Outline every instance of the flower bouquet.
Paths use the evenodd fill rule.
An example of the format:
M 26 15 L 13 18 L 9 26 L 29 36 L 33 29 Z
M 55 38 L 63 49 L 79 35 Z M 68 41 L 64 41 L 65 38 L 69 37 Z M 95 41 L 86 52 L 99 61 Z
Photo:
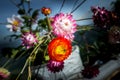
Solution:
M 3 67 L 5 67 L 12 62 L 13 64 L 20 60 L 22 59 L 20 58 L 24 58 L 22 66 L 20 69 L 19 73 L 15 73 L 17 74 L 17 78 L 16 76 L 11 76 L 10 79 L 14 79 L 19 80 L 22 74 L 27 71 L 28 76 L 27 79 L 30 80 L 32 79 L 32 73 L 31 68 L 32 66 L 41 65 L 47 63 L 48 70 L 54 73 L 61 71 L 64 67 L 64 60 L 68 58 L 72 51 L 72 42 L 74 38 L 74 34 L 77 30 L 77 27 L 76 20 L 74 20 L 71 14 L 69 14 L 59 13 L 52 17 L 49 17 L 49 14 L 51 14 L 51 9 L 46 7 L 44 7 L 40 9 L 32 10 L 30 6 L 30 2 L 32 1 L 23 1 L 21 0 L 21 3 L 15 5 L 19 8 L 18 13 L 20 15 L 14 15 L 10 18 L 7 18 L 8 24 L 5 26 L 12 32 L 14 32 L 14 34 L 9 36 L 12 38 L 20 39 L 21 45 L 16 48 L 12 49 L 11 55 L 6 63 Z M 45 17 L 44 19 L 40 19 L 38 18 L 39 14 L 40 11 Z M 26 2 L 30 8 L 27 11 L 24 7 L 23 9 L 23 6 Z M 9 65 L 10 67 L 12 66 L 10 65 Z M 27 70 L 25 69 L 28 68 Z M 3 77 L 4 79 L 4 76 Z
M 6 18 L 8 22 L 6 26 L 10 31 L 14 33 L 13 35 L 10 35 L 10 39 L 19 39 L 21 44 L 18 47 L 10 49 L 10 54 L 6 56 L 8 59 L 5 63 L 0 69 L 0 78 L 1 80 L 8 77 L 8 80 L 28 80 L 37 79 L 32 77 L 32 68 L 33 66 L 42 65 L 46 64 L 48 70 L 52 73 L 56 73 L 62 71 L 64 68 L 64 61 L 70 56 L 72 52 L 73 44 L 75 44 L 79 45 L 82 54 L 79 56 L 82 56 L 82 60 L 84 65 L 90 65 L 90 67 L 85 67 L 85 69 L 81 72 L 79 73 L 82 73 L 83 77 L 91 78 L 97 76 L 98 73 L 99 75 L 98 64 L 98 60 L 102 58 L 95 59 L 91 64 L 91 59 L 92 59 L 99 56 L 98 55 L 102 52 L 101 47 L 105 45 L 95 41 L 91 44 L 86 39 L 86 33 L 90 31 L 93 31 L 105 33 L 109 33 L 109 42 L 112 44 L 119 44 L 120 42 L 120 29 L 115 21 L 119 20 L 119 17 L 113 12 L 107 10 L 103 7 L 104 8 L 97 7 L 93 7 L 92 6 L 91 11 L 93 14 L 92 18 L 86 18 L 88 19 L 92 19 L 94 23 L 91 27 L 91 25 L 83 26 L 79 26 L 76 21 L 73 17 L 72 13 L 80 7 L 86 0 L 84 0 L 75 8 L 69 13 L 64 13 L 60 12 L 51 17 L 51 16 L 48 15 L 53 11 L 49 8 L 45 7 L 43 7 L 40 9 L 33 10 L 30 6 L 31 1 L 29 0 L 21 0 L 21 2 L 17 4 L 13 0 L 13 2 L 18 8 L 18 15 L 14 15 L 10 18 Z M 82 38 L 84 42 L 80 44 L 75 38 L 75 33 L 77 32 L 81 34 L 78 36 L 82 36 Z M 39 16 L 40 12 L 44 15 L 44 19 L 40 19 Z M 28 4 L 28 9 L 24 9 L 24 4 Z M 8 71 L 4 69 L 7 68 L 11 71 L 11 73 Z M 62 9 L 65 0 L 64 0 L 61 7 Z M 98 35 L 102 38 L 104 36 Z M 86 20 L 84 19 L 80 19 L 79 21 L 82 20 Z M 104 49 L 102 55 L 104 55 Z M 23 78 L 22 77 L 22 76 L 27 76 Z M 18 68 L 16 67 L 14 66 L 18 66 Z M 98 28 L 100 29 L 95 29 Z M 93 71 L 90 70 L 92 69 Z

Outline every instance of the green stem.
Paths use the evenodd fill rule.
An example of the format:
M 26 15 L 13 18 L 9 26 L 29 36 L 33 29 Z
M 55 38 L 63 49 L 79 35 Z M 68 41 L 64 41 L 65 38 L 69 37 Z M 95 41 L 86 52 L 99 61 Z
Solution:
M 17 61 L 20 57 L 21 59 L 21 56 L 25 55 L 23 54 L 27 52 L 27 50 L 23 51 L 25 52 L 22 52 L 20 56 L 16 58 Z
M 48 31 L 51 31 L 51 23 L 48 17 L 49 16 L 46 16 L 48 28 Z
M 31 60 L 29 58 L 28 70 L 28 79 L 26 80 L 31 80 L 31 74 L 32 76 L 31 71 L 31 67 L 30 69 L 31 64 Z
M 39 46 L 39 45 L 45 40 L 39 42 L 39 43 L 34 49 L 31 53 L 30 56 L 31 57 L 35 51 L 36 51 Z
M 21 72 L 18 75 L 17 77 L 16 80 L 18 80 L 18 79 L 25 69 L 28 64 L 29 71 L 30 72 L 28 76 L 28 80 L 31 80 L 31 76 L 30 76 L 31 75 L 30 66 L 31 65 L 31 58 L 32 56 L 35 53 L 35 56 L 37 52 L 35 53 L 35 51 L 37 50 L 41 43 L 42 43 L 47 40 L 42 40 L 44 37 L 46 37 L 46 36 L 43 36 L 35 48 L 34 48 L 34 50 L 30 53 L 29 57 L 27 59 L 23 68 L 22 68 Z M 48 35 L 47 35 L 48 36 Z
M 12 58 L 8 59 L 2 67 L 4 68 L 11 60 L 11 59 Z
M 31 53 L 29 57 L 27 59 L 24 66 L 21 71 L 18 75 L 16 79 L 17 80 L 18 80 L 18 79 L 25 69 L 27 65 L 29 60 L 30 60 L 30 58 L 37 49 L 39 46 L 44 40 L 42 41 L 40 41 L 38 45 L 37 45 Z
M 27 59 L 24 66 L 21 71 L 18 75 L 16 79 L 17 80 L 18 80 L 21 75 L 25 69 L 28 63 L 28 60 L 30 59 Z
M 47 46 L 44 52 L 44 58 L 46 56 L 47 48 Z

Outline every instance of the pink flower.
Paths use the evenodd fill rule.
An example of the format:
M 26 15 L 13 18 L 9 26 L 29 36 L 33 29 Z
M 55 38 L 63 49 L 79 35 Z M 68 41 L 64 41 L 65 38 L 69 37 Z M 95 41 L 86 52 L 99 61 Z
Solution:
M 56 72 L 62 71 L 62 70 L 64 67 L 64 62 L 60 62 L 51 60 L 50 59 L 47 65 L 48 70 L 55 73 Z
M 71 14 L 65 14 L 61 13 L 54 16 L 56 17 L 53 17 L 52 26 L 54 36 L 55 35 L 58 37 L 63 37 L 67 39 L 72 41 L 74 38 L 74 34 L 76 31 L 76 27 L 77 25 L 75 20 L 73 19 Z
M 10 74 L 10 72 L 4 68 L 0 68 L 0 80 L 2 80 L 6 78 L 8 78 L 8 77 Z
M 36 35 L 31 32 L 27 32 L 23 34 L 21 40 L 22 38 L 22 45 L 26 47 L 28 49 L 33 46 L 38 42 Z
M 24 21 L 19 14 L 18 16 L 13 15 L 12 18 L 7 18 L 7 20 L 9 24 L 5 26 L 11 30 L 9 31 L 16 31 L 20 30 L 20 27 L 23 26 L 23 21 Z

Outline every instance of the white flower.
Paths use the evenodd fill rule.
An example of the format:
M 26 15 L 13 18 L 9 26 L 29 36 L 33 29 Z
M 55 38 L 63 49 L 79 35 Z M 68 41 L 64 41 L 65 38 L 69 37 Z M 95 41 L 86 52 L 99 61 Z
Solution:
M 15 16 L 14 14 L 12 17 L 13 18 L 7 18 L 7 20 L 9 24 L 8 24 L 5 26 L 11 30 L 9 31 L 19 31 L 21 26 L 23 26 L 23 21 L 24 21 L 21 17 L 20 15 Z

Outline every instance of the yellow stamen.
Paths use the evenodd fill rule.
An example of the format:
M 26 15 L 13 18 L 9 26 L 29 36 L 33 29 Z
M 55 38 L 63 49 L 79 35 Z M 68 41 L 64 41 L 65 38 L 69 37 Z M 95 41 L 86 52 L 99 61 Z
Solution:
M 65 54 L 66 52 L 66 50 L 64 46 L 61 45 L 56 48 L 56 53 L 61 54 Z
M 16 20 L 14 20 L 12 24 L 15 26 L 19 26 L 19 22 Z

